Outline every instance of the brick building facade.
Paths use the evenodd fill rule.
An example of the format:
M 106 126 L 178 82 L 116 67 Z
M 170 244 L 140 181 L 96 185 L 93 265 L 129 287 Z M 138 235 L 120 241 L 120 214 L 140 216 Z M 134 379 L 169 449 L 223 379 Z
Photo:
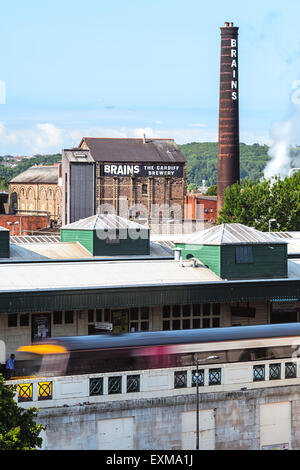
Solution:
M 184 200 L 186 192 L 186 160 L 172 139 L 117 139 L 83 138 L 77 149 L 63 150 L 62 161 L 63 189 L 63 223 L 71 223 L 82 218 L 86 218 L 99 212 L 109 212 L 126 218 L 157 219 L 184 219 Z
M 185 202 L 185 218 L 188 220 L 204 220 L 205 222 L 216 223 L 217 215 L 217 196 L 207 196 L 200 194 L 195 194 L 192 192 L 186 195 Z
M 47 217 L 50 224 L 61 224 L 62 204 L 61 177 L 61 164 L 51 166 L 44 166 L 40 165 L 34 166 L 12 179 L 9 184 L 9 210 L 10 214 L 16 214 L 29 215 L 33 216 L 38 215 L 43 215 Z

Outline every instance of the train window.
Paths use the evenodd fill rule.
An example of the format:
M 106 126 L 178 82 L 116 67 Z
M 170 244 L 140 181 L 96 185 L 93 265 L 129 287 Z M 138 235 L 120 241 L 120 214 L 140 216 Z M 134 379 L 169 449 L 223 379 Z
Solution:
M 8 314 L 8 327 L 16 327 L 17 325 L 17 321 L 18 317 L 17 314 Z
M 94 310 L 88 310 L 88 322 L 90 323 L 94 322 Z
M 73 311 L 65 311 L 65 324 L 72 324 L 73 322 Z

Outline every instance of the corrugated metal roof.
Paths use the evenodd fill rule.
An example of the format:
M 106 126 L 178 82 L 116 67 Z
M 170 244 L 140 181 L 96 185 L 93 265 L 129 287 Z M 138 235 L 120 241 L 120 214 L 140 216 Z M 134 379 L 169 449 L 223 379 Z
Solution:
M 60 235 L 43 235 L 35 236 L 37 235 L 28 236 L 30 235 L 27 235 L 23 236 L 11 236 L 10 239 L 11 243 L 19 244 L 44 243 L 55 243 L 60 242 Z
M 262 232 L 250 227 L 237 223 L 228 223 L 224 224 L 218 225 L 206 230 L 189 234 L 177 239 L 175 243 L 180 243 L 202 245 L 219 245 L 242 244 L 263 244 L 267 243 L 278 244 L 287 244 L 286 240 L 282 239 L 270 232 Z
M 11 180 L 10 183 L 36 183 L 57 184 L 58 182 L 58 166 L 34 166 L 21 173 Z
M 83 219 L 61 227 L 61 229 L 76 230 L 98 230 L 121 229 L 133 229 L 148 230 L 149 228 L 148 226 L 139 224 L 119 216 L 112 214 L 99 214 Z
M 101 162 L 138 162 L 142 163 L 147 162 L 158 163 L 162 162 L 167 163 L 186 163 L 186 160 L 173 139 L 146 139 L 146 143 L 144 143 L 143 139 L 125 138 L 99 138 L 83 137 L 82 142 L 84 141 L 88 147 L 94 160 Z

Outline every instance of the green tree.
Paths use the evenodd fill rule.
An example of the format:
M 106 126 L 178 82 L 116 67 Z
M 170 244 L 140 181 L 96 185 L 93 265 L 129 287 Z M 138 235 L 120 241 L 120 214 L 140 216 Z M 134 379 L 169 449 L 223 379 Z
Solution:
M 192 183 L 188 184 L 188 188 L 187 186 L 188 191 L 193 191 L 197 190 L 197 185 L 195 183 Z
M 42 438 L 38 435 L 46 428 L 40 424 L 36 424 L 35 420 L 38 410 L 32 407 L 26 410 L 18 406 L 14 399 L 14 395 L 16 391 L 16 386 L 8 387 L 5 382 L 1 374 L 0 375 L 0 450 L 33 450 L 42 445 Z
M 217 196 L 217 185 L 213 185 L 211 186 L 207 189 L 207 190 L 205 194 L 207 196 Z
M 275 219 L 271 227 L 272 231 L 300 231 L 300 172 L 281 180 L 277 177 L 272 181 L 264 179 L 256 182 L 246 181 L 240 184 L 237 183 L 226 189 L 224 196 L 224 204 L 218 218 L 218 223 L 241 223 L 245 225 L 250 226 L 262 231 L 269 231 L 269 219 Z

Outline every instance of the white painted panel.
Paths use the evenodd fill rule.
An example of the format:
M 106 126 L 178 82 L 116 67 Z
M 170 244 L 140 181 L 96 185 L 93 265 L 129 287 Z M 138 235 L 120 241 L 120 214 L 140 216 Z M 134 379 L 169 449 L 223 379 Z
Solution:
M 149 391 L 169 389 L 173 387 L 171 383 L 172 379 L 174 380 L 172 376 L 172 374 L 167 373 L 163 373 L 161 372 L 156 374 L 152 372 L 150 376 L 150 374 L 144 374 L 142 378 L 141 389 L 141 391 Z
M 75 382 L 76 381 L 73 381 L 69 382 L 59 382 L 60 394 L 61 397 L 64 397 L 68 396 L 73 397 L 84 396 L 86 395 L 86 391 L 84 385 L 85 385 L 83 381 L 79 381 Z
M 124 418 L 119 418 L 113 419 L 99 420 L 97 424 L 98 442 L 98 449 L 105 450 L 134 450 L 134 441 L 135 423 L 133 417 L 128 417 Z
M 215 421 L 214 410 L 200 410 L 199 415 L 199 446 L 200 450 L 215 450 Z M 184 412 L 181 414 L 182 418 L 182 450 L 196 450 L 196 411 L 191 411 L 189 412 Z
M 224 368 L 223 374 L 224 382 L 225 384 L 238 383 L 245 383 L 250 381 L 250 375 L 251 375 L 249 367 L 242 367 L 236 368 L 232 367 L 234 368 Z
M 290 402 L 282 402 L 280 403 L 276 403 L 260 405 L 260 447 L 282 444 L 289 444 L 290 449 L 291 429 L 291 406 Z

